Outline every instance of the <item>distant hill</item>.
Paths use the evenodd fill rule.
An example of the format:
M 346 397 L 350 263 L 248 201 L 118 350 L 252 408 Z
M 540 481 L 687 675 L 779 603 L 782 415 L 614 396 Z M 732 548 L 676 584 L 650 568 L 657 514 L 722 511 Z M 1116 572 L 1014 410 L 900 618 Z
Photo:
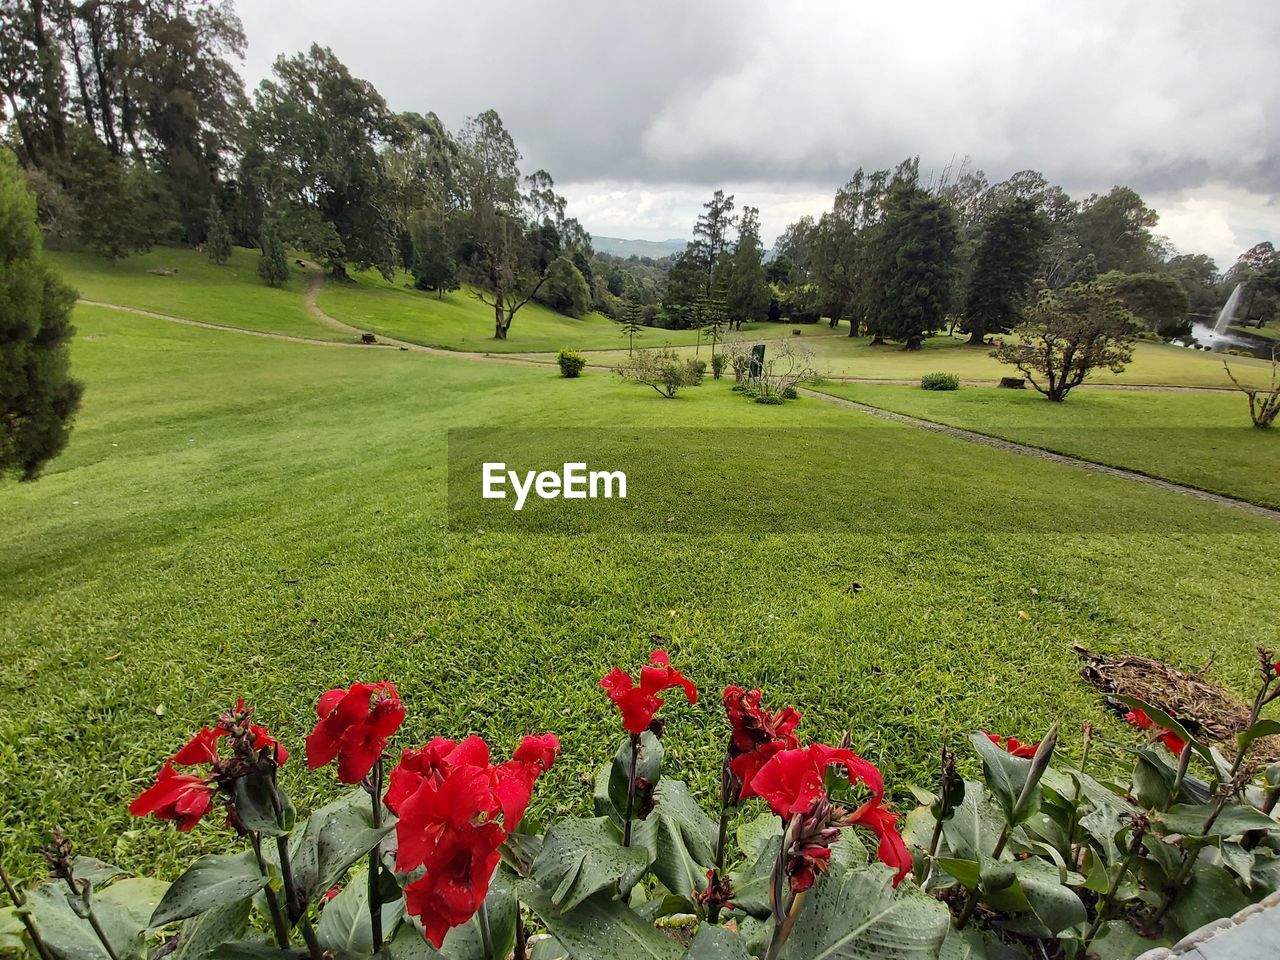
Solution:
M 675 238 L 660 241 L 634 240 L 592 235 L 592 246 L 595 251 L 625 258 L 634 255 L 642 257 L 660 258 L 681 253 L 687 247 L 689 240 Z

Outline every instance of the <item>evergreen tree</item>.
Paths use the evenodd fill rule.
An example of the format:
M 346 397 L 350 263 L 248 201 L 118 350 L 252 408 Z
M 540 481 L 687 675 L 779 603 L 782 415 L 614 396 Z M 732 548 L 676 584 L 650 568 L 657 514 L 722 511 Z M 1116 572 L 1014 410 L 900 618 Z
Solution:
M 634 353 L 634 339 L 641 335 L 642 319 L 642 307 L 638 302 L 629 299 L 624 301 L 621 310 L 619 321 L 622 330 L 622 334 L 628 338 L 628 349 L 629 357 Z
M 422 211 L 410 221 L 410 233 L 413 251 L 412 272 L 417 290 L 436 290 L 439 299 L 443 299 L 444 292 L 459 288 L 459 267 L 450 244 L 446 231 L 437 218 L 427 211 Z
M 259 275 L 272 286 L 285 282 L 289 276 L 289 268 L 284 245 L 278 225 L 270 221 L 264 224 L 260 236 L 261 257 L 258 266 Z
M 759 230 L 758 208 L 747 206 L 743 210 L 739 223 L 738 241 L 732 253 L 726 257 L 724 266 L 725 300 L 729 323 L 740 328 L 743 321 L 762 321 L 767 317 L 772 294 L 767 279 Z
M 1037 209 L 1035 201 L 1029 198 L 1015 198 L 991 210 L 984 219 L 966 296 L 965 313 L 971 344 L 981 345 L 987 333 L 1006 333 L 1020 321 L 1020 313 L 1040 265 L 1042 251 L 1050 235 L 1050 224 L 1047 217 Z
M 230 258 L 232 251 L 232 242 L 231 235 L 221 211 L 219 204 L 215 201 L 210 204 L 209 215 L 205 245 L 207 255 L 211 261 L 217 264 L 225 264 Z
M 957 214 L 946 200 L 931 195 L 911 182 L 903 180 L 891 187 L 887 198 L 885 220 L 876 236 L 876 249 L 878 306 L 874 331 L 877 339 L 886 338 L 904 341 L 907 349 L 919 349 L 925 335 L 943 327 L 950 304 L 953 286 L 954 254 L 959 237 Z
M 74 332 L 69 319 L 76 294 L 56 277 L 44 259 L 40 234 L 36 222 L 36 202 L 19 173 L 12 153 L 0 152 L 0 476 L 13 473 L 24 480 L 34 480 L 45 463 L 61 451 L 67 440 L 72 419 L 79 406 L 83 386 L 69 377 L 69 341 Z
M 693 230 L 696 239 L 691 245 L 691 249 L 702 264 L 704 279 L 703 294 L 711 296 L 716 271 L 722 257 L 728 248 L 728 231 L 736 221 L 732 214 L 735 206 L 733 194 L 726 196 L 722 190 L 716 190 L 712 199 L 703 205 L 704 213 L 699 216 Z

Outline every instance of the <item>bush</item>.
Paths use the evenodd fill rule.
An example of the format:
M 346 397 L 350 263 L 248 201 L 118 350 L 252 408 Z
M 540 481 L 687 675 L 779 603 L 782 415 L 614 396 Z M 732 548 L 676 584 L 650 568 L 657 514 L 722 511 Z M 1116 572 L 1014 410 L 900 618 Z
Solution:
M 705 361 L 691 358 L 687 361 L 688 375 L 688 386 L 700 386 L 705 376 L 707 365 Z
M 586 358 L 581 354 L 566 348 L 561 350 L 557 355 L 557 360 L 562 376 L 566 378 L 578 378 L 586 363 Z
M 782 399 L 787 400 L 793 400 L 798 398 L 798 393 L 794 386 L 787 386 L 782 390 L 781 395 Z
M 697 360 L 683 360 L 671 349 L 653 351 L 641 349 L 632 357 L 614 369 L 618 375 L 640 384 L 651 386 L 664 398 L 673 399 L 680 388 L 700 385 L 706 364 Z
M 783 396 L 775 393 L 757 393 L 754 397 L 754 402 L 761 404 L 778 405 L 782 404 L 786 401 Z
M 958 376 L 954 374 L 939 372 L 935 372 L 921 376 L 921 389 L 935 391 L 953 391 L 959 389 L 960 383 Z
M 723 353 L 713 355 L 711 362 L 711 366 L 713 378 L 717 380 L 721 379 L 722 374 L 728 363 L 728 357 Z

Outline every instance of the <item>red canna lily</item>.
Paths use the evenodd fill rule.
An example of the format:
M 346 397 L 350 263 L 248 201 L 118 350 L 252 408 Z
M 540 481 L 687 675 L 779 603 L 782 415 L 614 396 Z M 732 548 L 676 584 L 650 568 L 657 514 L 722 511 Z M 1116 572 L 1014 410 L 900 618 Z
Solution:
M 1180 756 L 1187 745 L 1186 741 L 1175 732 L 1167 728 L 1157 726 L 1153 720 L 1143 711 L 1135 708 L 1129 711 L 1124 718 L 1126 722 L 1140 730 L 1147 731 L 1151 739 L 1159 739 L 1174 756 Z
M 764 707 L 760 689 L 748 691 L 736 686 L 728 686 L 724 692 L 724 705 L 732 730 L 728 751 L 729 769 L 736 781 L 734 793 L 741 794 L 743 785 L 748 783 L 772 756 L 784 750 L 799 748 L 799 741 L 793 732 L 802 718 L 800 713 L 790 707 L 771 713 Z M 732 803 L 733 793 L 728 798 Z
M 338 688 L 327 691 L 318 701 L 316 709 L 319 720 L 306 742 L 308 769 L 317 769 L 337 759 L 339 781 L 349 784 L 358 783 L 370 773 L 385 749 L 390 738 L 399 728 L 405 718 L 405 709 L 393 684 L 388 681 L 370 684 L 356 683 L 346 690 Z
M 862 806 L 850 816 L 848 822 L 864 826 L 870 829 L 877 835 L 879 842 L 877 852 L 878 860 L 895 869 L 896 873 L 893 883 L 895 887 L 906 877 L 913 867 L 913 860 L 897 827 L 898 816 L 878 802 L 874 801 Z
M 984 735 L 994 744 L 1013 756 L 1025 759 L 1032 759 L 1039 748 L 1040 744 L 1024 744 L 1014 737 L 1003 737 L 983 730 Z
M 522 819 L 538 777 L 554 764 L 560 741 L 552 734 L 525 737 L 509 762 L 492 765 L 488 745 L 480 737 L 471 736 L 460 742 L 438 737 L 419 750 L 404 750 L 400 763 L 393 769 L 384 802 L 398 816 L 396 866 L 403 874 L 425 867 L 425 875 L 405 887 L 407 911 L 422 921 L 428 939 L 439 949 L 449 929 L 471 919 L 483 901 L 499 858 L 498 848 Z
M 609 697 L 621 710 L 624 728 L 630 733 L 637 736 L 647 730 L 665 701 L 656 694 L 673 687 L 680 686 L 690 704 L 697 704 L 697 688 L 679 672 L 671 667 L 668 655 L 662 649 L 651 653 L 651 665 L 642 668 L 638 687 L 630 675 L 616 667 L 600 681 L 600 686 L 606 689 Z
M 849 750 L 815 744 L 804 748 L 783 750 L 770 758 L 750 781 L 744 784 L 743 797 L 761 796 L 774 812 L 785 819 L 808 811 L 816 799 L 826 796 L 825 777 L 827 769 L 832 766 L 842 766 L 850 783 L 861 783 L 871 791 L 876 802 L 884 796 L 883 780 L 877 768 Z
M 190 766 L 215 763 L 218 759 L 218 741 L 232 733 L 231 729 L 221 721 L 216 728 L 203 728 L 182 748 L 173 756 L 172 762 L 180 766 Z M 275 762 L 282 766 L 289 758 L 289 751 L 273 737 L 265 727 L 249 724 L 247 728 L 252 738 L 253 750 L 258 751 L 270 748 L 274 749 Z M 238 711 L 243 709 L 243 701 L 239 702 Z
M 179 832 L 188 832 L 210 811 L 217 788 L 212 781 L 197 776 L 177 773 L 170 762 L 166 762 L 157 778 L 156 783 L 137 797 L 129 807 L 130 814 L 138 818 L 153 814 L 157 819 L 177 822 Z

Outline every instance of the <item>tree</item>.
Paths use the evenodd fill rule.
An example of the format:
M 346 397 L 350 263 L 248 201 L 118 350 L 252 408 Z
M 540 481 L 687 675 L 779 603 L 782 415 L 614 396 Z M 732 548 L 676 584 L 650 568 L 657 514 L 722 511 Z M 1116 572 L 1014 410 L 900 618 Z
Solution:
M 1163 337 L 1185 336 L 1191 332 L 1187 317 L 1189 304 L 1187 293 L 1177 279 L 1167 273 L 1153 272 L 1126 274 L 1112 271 L 1099 277 L 1098 282 L 1110 285 L 1132 314 L 1148 328 Z
M 1084 253 L 1093 255 L 1098 271 L 1102 273 L 1115 270 L 1127 273 L 1137 273 L 1153 269 L 1158 261 L 1155 252 L 1155 239 L 1151 231 L 1159 220 L 1155 210 L 1146 206 L 1141 197 L 1129 187 L 1116 186 L 1108 193 L 1101 196 L 1094 194 L 1085 201 L 1075 220 L 1075 232 Z
M 1040 265 L 1042 250 L 1050 235 L 1050 225 L 1047 217 L 1038 210 L 1034 201 L 1026 198 L 1015 198 L 990 210 L 983 222 L 966 294 L 965 315 L 971 344 L 982 345 L 988 332 L 1008 332 L 1019 321 L 1021 310 Z
M 1188 312 L 1194 318 L 1212 324 L 1221 305 L 1217 288 L 1220 278 L 1215 260 L 1206 255 L 1179 255 L 1171 258 L 1163 267 L 1164 272 L 1178 281 L 1185 291 L 1188 298 Z
M 1268 429 L 1280 414 L 1280 345 L 1272 349 L 1270 384 L 1264 388 L 1257 388 L 1241 384 L 1233 374 L 1228 364 L 1224 360 L 1224 367 L 1235 388 L 1245 394 L 1248 399 L 1251 420 L 1255 428 Z
M 710 295 L 715 279 L 715 273 L 721 258 L 728 248 L 728 233 L 736 221 L 732 214 L 734 209 L 734 198 L 731 194 L 726 196 L 722 190 L 716 190 L 711 200 L 703 204 L 704 213 L 699 216 L 693 230 L 695 240 L 691 247 L 695 255 L 702 263 L 705 280 L 703 294 Z
M 217 264 L 225 264 L 230 258 L 232 251 L 232 241 L 230 233 L 222 214 L 219 204 L 215 201 L 209 206 L 209 219 L 206 231 L 205 249 L 210 260 Z
M 389 279 L 397 263 L 396 225 L 392 217 L 393 185 L 382 159 L 382 147 L 404 135 L 404 129 L 371 83 L 354 77 L 330 49 L 313 45 L 307 53 L 275 60 L 273 78 L 261 82 L 247 123 L 258 167 L 245 172 L 254 186 L 281 213 L 281 229 L 331 268 L 335 276 L 345 276 L 348 262 L 364 270 L 374 266 Z
M 623 304 L 619 320 L 622 332 L 628 339 L 628 353 L 631 357 L 634 352 L 634 339 L 642 334 L 642 306 L 634 300 L 626 300 Z
M 43 466 L 64 448 L 81 398 L 82 385 L 69 376 L 69 342 L 74 332 L 69 316 L 77 294 L 58 279 L 45 261 L 36 220 L 35 199 L 26 187 L 11 153 L 0 152 L 0 278 L 0 477 L 10 473 L 24 480 L 35 480 Z
M 701 384 L 704 366 L 692 359 L 682 359 L 672 350 L 665 348 L 656 352 L 642 349 L 627 361 L 616 367 L 614 372 L 625 379 L 644 385 L 650 386 L 664 398 L 673 399 L 680 388 Z
M 412 252 L 411 271 L 417 289 L 437 291 L 438 299 L 443 299 L 444 293 L 459 288 L 459 267 L 445 228 L 431 210 L 420 210 L 411 217 L 409 224 Z
M 991 353 L 999 362 L 1013 365 L 1025 375 L 1035 389 L 1052 401 L 1059 402 L 1096 370 L 1106 369 L 1119 374 L 1131 359 L 1138 322 L 1108 284 L 1075 284 L 1057 291 L 1046 289 L 1017 331 L 1018 339 L 1008 341 Z
M 261 255 L 258 266 L 259 275 L 273 287 L 286 281 L 289 276 L 289 267 L 284 244 L 279 226 L 273 219 L 263 224 L 259 242 Z
M 662 298 L 663 312 L 673 326 L 686 327 L 691 326 L 692 308 L 697 298 L 705 294 L 705 284 L 702 265 L 696 252 L 691 247 L 679 254 L 667 275 L 665 292 Z
M 587 312 L 590 306 L 590 290 L 583 275 L 570 259 L 561 255 L 549 266 L 545 283 L 538 294 L 538 300 L 556 311 L 570 317 L 580 317 Z
M 909 181 L 900 180 L 887 192 L 885 220 L 875 237 L 876 288 L 877 300 L 873 329 L 876 337 L 902 340 L 908 349 L 919 349 L 925 335 L 944 326 L 953 291 L 954 252 L 959 236 L 956 214 L 946 201 L 931 195 Z
M 747 205 L 738 221 L 738 240 L 732 252 L 726 256 L 722 265 L 725 307 L 730 324 L 740 329 L 743 322 L 764 320 L 767 316 L 771 295 L 763 259 L 763 249 L 759 233 L 759 210 Z

